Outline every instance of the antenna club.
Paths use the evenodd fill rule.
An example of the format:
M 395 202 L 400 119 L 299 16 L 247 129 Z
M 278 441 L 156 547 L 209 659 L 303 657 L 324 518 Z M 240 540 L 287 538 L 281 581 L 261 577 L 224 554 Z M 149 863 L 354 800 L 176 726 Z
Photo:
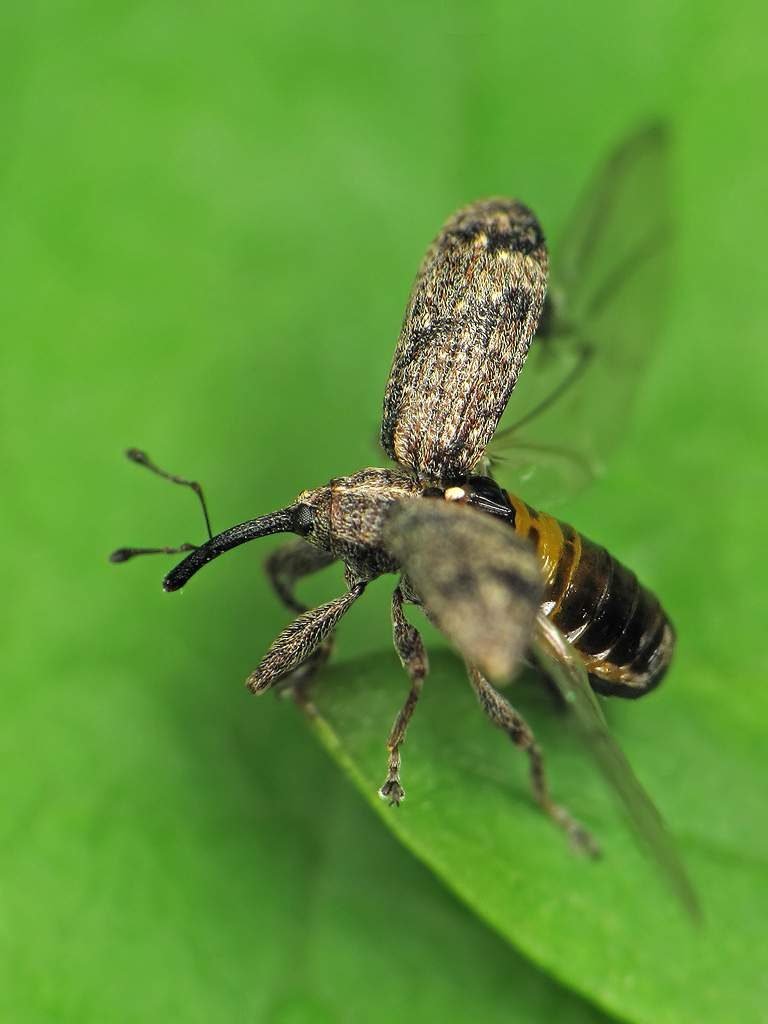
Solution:
M 149 461 L 150 461 L 147 453 L 137 448 L 132 447 L 126 450 L 125 455 L 129 460 L 144 465 L 148 465 Z

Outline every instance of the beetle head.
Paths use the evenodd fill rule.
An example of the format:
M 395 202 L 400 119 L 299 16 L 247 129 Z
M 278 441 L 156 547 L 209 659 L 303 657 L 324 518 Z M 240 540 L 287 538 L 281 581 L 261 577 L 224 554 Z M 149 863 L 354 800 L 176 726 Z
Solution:
M 327 486 L 301 493 L 296 500 L 297 507 L 306 508 L 312 523 L 305 535 L 310 542 L 329 551 L 347 564 L 358 577 L 368 580 L 384 572 L 396 571 L 397 564 L 385 550 L 383 538 L 385 522 L 395 503 L 420 494 L 420 486 L 411 478 L 397 471 L 377 468 L 366 468 L 350 476 L 333 479 Z

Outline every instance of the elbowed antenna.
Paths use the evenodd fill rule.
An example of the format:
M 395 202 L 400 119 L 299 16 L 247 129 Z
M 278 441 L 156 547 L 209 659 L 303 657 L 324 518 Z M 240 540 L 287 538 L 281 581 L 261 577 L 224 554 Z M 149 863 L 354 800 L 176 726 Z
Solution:
M 297 504 L 234 526 L 215 536 L 207 542 L 193 550 L 186 558 L 167 574 L 163 582 L 163 589 L 168 592 L 179 590 L 200 569 L 226 551 L 255 539 L 275 533 L 285 532 L 306 533 L 312 522 L 312 511 L 309 506 Z
M 131 461 L 146 468 L 155 474 L 176 484 L 188 487 L 194 491 L 200 503 L 206 524 L 209 540 L 213 537 L 207 505 L 201 485 L 197 482 L 188 480 L 178 475 L 167 472 L 154 463 L 145 451 L 135 448 L 128 448 L 124 455 Z M 122 563 L 138 556 L 150 554 L 173 554 L 195 550 L 198 546 L 190 543 L 185 543 L 175 547 L 126 547 L 115 550 L 109 555 L 109 561 L 113 563 Z
M 110 554 L 109 561 L 113 563 L 120 563 L 125 562 L 139 555 L 154 554 L 174 554 L 186 551 L 191 551 L 196 550 L 197 546 L 190 543 L 186 543 L 176 547 L 140 548 L 123 548 L 117 549 Z
M 165 479 L 182 486 L 189 487 L 196 495 L 200 503 L 205 520 L 209 539 L 213 537 L 207 505 L 201 485 L 195 481 L 191 481 L 178 475 L 167 472 L 154 463 L 147 453 L 137 448 L 128 448 L 124 455 L 131 461 L 146 468 L 155 474 Z M 145 551 L 137 551 L 137 553 L 155 553 L 155 549 L 149 549 Z M 162 553 L 165 549 L 157 549 Z

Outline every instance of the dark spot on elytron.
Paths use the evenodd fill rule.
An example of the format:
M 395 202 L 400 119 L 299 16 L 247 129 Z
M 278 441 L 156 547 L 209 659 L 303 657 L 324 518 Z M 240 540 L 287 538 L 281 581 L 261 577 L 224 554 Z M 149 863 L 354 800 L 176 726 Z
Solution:
M 530 290 L 517 287 L 508 289 L 505 294 L 504 301 L 511 311 L 512 317 L 518 321 L 522 321 L 526 319 L 530 310 L 532 300 Z
M 481 234 L 485 232 L 485 226 L 482 222 L 476 221 L 471 221 L 459 226 L 454 227 L 446 232 L 446 237 L 464 243 L 468 243 L 477 239 Z
M 416 321 L 420 318 L 423 312 L 423 300 L 420 294 L 417 292 L 412 301 L 410 312 L 406 314 L 411 320 Z
M 537 226 L 531 225 L 529 229 L 519 234 L 515 243 L 515 250 L 525 255 L 529 255 L 540 249 L 544 244 L 544 238 L 543 234 Z
M 531 542 L 537 549 L 539 544 L 540 538 L 540 533 L 539 529 L 535 526 L 531 526 L 528 535 Z
M 500 582 L 512 593 L 531 604 L 537 605 L 541 597 L 541 583 L 539 579 L 531 578 L 516 571 L 505 568 L 492 566 L 487 569 L 488 574 Z
M 511 249 L 515 247 L 516 235 L 511 231 L 493 226 L 487 232 L 487 242 L 486 247 L 489 253 L 495 253 L 503 249 Z
M 457 320 L 457 328 L 466 325 L 472 327 L 475 339 L 482 339 L 487 342 L 488 337 L 497 324 L 501 316 L 505 313 L 504 301 L 489 299 L 483 302 L 475 304 L 471 310 L 467 310 L 461 318 Z
M 427 346 L 434 336 L 435 332 L 434 324 L 430 324 L 424 327 L 415 329 L 410 332 L 408 351 L 409 358 L 413 360 L 420 350 Z
M 466 568 L 453 574 L 450 579 L 450 588 L 458 594 L 465 595 L 470 595 L 474 593 L 476 588 L 476 578 L 474 574 Z
M 445 459 L 450 463 L 455 455 L 456 455 L 464 448 L 465 440 L 461 433 L 459 436 L 454 437 L 450 444 L 446 445 L 444 450 L 445 454 Z
M 509 227 L 505 227 L 495 224 L 478 224 L 475 229 L 469 240 L 482 232 L 486 237 L 486 249 L 491 255 L 503 250 L 529 255 L 544 247 L 544 236 L 536 221 L 531 218 L 522 223 L 514 223 Z
M 409 362 L 417 358 L 422 351 L 430 346 L 441 343 L 456 325 L 450 317 L 437 317 L 425 326 L 412 329 L 409 333 L 407 352 Z

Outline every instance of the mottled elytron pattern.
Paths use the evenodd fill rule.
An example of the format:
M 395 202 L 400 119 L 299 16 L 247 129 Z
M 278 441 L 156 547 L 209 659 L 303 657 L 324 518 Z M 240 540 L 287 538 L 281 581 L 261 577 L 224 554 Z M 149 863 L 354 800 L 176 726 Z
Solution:
M 385 393 L 381 439 L 386 453 L 401 465 L 415 471 L 422 478 L 445 480 L 467 475 L 477 463 L 496 428 L 524 362 L 542 310 L 547 286 L 548 258 L 544 237 L 534 213 L 517 201 L 497 198 L 478 201 L 463 208 L 449 219 L 425 256 L 411 293 Z
M 507 495 L 514 510 L 514 524 L 517 534 L 530 540 L 535 547 L 545 584 L 542 609 L 581 656 L 593 688 L 602 694 L 629 697 L 641 696 L 660 682 L 672 658 L 675 640 L 673 627 L 656 596 L 639 582 L 635 574 L 602 547 L 589 540 L 569 525 L 532 508 L 513 495 Z

